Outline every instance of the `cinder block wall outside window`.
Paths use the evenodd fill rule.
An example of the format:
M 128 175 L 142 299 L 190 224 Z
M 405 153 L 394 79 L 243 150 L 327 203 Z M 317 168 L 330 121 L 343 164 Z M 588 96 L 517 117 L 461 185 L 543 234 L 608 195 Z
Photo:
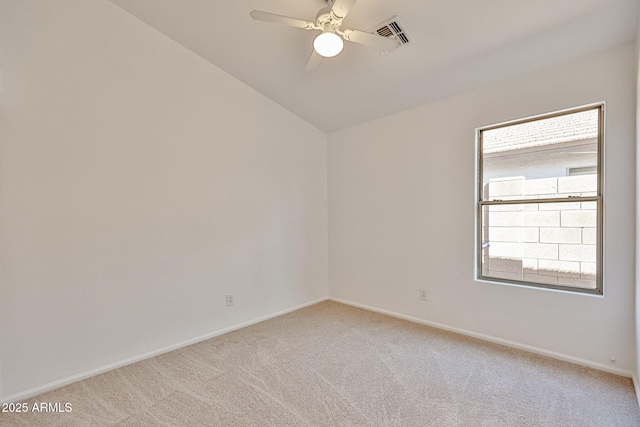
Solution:
M 551 203 L 489 206 L 484 219 L 484 240 L 491 243 L 483 252 L 483 275 L 518 280 L 593 288 L 596 280 L 596 231 L 597 217 L 596 202 L 569 202 L 565 203 Z M 597 187 L 597 175 L 588 175 L 526 180 L 522 178 L 490 182 L 484 185 L 485 195 L 506 200 L 526 197 L 543 198 L 578 196 L 595 196 L 596 192 L 588 191 Z

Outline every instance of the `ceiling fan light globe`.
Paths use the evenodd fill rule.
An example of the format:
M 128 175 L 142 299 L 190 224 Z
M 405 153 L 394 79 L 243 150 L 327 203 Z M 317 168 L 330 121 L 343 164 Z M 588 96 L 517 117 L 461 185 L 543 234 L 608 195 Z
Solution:
M 336 34 L 332 32 L 323 32 L 317 36 L 314 40 L 313 45 L 316 52 L 320 55 L 324 57 L 333 57 L 339 54 L 343 49 L 344 43 L 341 37 Z

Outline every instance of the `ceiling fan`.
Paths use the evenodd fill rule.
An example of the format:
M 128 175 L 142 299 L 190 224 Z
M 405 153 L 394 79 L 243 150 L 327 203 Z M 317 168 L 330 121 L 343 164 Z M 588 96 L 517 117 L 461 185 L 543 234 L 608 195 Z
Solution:
M 308 30 L 316 30 L 321 32 L 314 40 L 312 53 L 305 69 L 308 72 L 315 70 L 320 63 L 323 57 L 334 57 L 343 50 L 343 39 L 355 43 L 371 47 L 386 52 L 392 51 L 400 45 L 395 38 L 382 36 L 361 31 L 341 28 L 344 19 L 357 0 L 325 0 L 329 6 L 323 8 L 317 13 L 315 22 L 279 15 L 257 10 L 253 10 L 250 14 L 253 19 L 263 21 L 291 26 Z

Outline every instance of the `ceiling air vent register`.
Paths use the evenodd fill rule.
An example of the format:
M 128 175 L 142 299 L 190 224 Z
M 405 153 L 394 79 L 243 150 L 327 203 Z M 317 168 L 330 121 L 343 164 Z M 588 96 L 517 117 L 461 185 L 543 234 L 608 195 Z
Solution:
M 383 23 L 379 24 L 373 32 L 374 34 L 376 33 L 381 36 L 396 39 L 400 47 L 410 43 L 410 38 L 407 33 L 403 24 L 402 24 L 397 16 L 395 16 Z M 390 51 L 383 50 L 377 49 L 382 56 L 387 55 Z

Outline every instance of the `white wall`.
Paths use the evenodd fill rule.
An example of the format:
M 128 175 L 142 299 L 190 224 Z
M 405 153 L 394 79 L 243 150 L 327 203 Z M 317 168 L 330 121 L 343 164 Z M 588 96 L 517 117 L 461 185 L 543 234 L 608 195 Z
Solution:
M 638 384 L 638 378 L 640 375 L 640 174 L 637 172 L 640 171 L 640 19 L 638 25 L 638 32 L 636 38 L 636 111 L 636 212 L 636 227 L 635 231 L 636 241 L 635 251 L 636 257 L 636 275 L 635 304 L 636 320 L 635 325 L 636 351 L 635 382 L 637 398 L 640 404 L 640 384 Z
M 327 296 L 327 220 L 326 135 L 112 4 L 101 0 L 4 0 L 0 14 L 1 41 L 0 250 L 0 296 L 2 400 L 13 399 L 48 388 L 88 372 Z M 235 307 L 225 308 L 226 293 L 235 293 Z
M 329 293 L 333 297 L 509 342 L 614 371 L 630 374 L 635 366 L 634 305 L 634 237 L 633 233 L 635 197 L 634 182 L 635 58 L 634 45 L 627 45 L 583 59 L 433 103 L 330 134 L 329 141 Z M 475 129 L 482 126 L 600 101 L 606 101 L 605 182 L 605 296 L 600 297 L 474 281 L 475 173 Z M 429 301 L 419 301 L 418 288 L 427 288 Z

